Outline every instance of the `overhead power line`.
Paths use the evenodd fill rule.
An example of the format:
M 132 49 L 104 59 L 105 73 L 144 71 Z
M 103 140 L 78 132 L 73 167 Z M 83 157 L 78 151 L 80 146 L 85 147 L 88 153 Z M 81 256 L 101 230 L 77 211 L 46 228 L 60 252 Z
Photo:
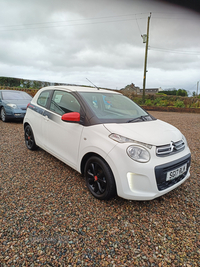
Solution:
M 181 17 L 180 17 L 180 13 L 175 13 L 169 12 L 171 13 L 159 12 L 153 12 L 153 19 L 169 20 L 184 20 L 197 21 L 197 16 L 196 18 L 189 16 L 186 17 L 186 16 L 181 15 Z M 161 15 L 161 17 L 158 16 Z
M 146 19 L 146 14 L 148 13 L 131 13 L 129 14 L 118 15 L 112 16 L 92 17 L 91 18 L 75 19 L 58 21 L 40 22 L 33 23 L 17 24 L 6 25 L 0 26 L 0 31 L 16 31 L 35 29 L 52 28 L 59 27 L 78 26 L 92 24 L 99 24 L 106 23 L 119 22 L 135 20 L 137 24 L 139 30 L 141 35 L 141 31 L 137 20 L 141 20 Z M 178 15 L 180 14 L 165 13 L 161 13 L 156 12 L 154 15 L 153 19 L 157 19 L 168 20 L 172 19 L 179 20 L 179 19 L 184 20 L 195 20 L 184 17 L 170 17 L 172 16 L 164 17 L 156 17 L 156 14 L 174 15 Z M 135 16 L 131 18 L 124 19 L 108 20 L 110 19 L 126 17 L 130 17 L 131 16 Z M 65 23 L 71 23 L 72 21 L 76 24 L 62 24 Z M 96 20 L 102 20 L 104 21 L 99 21 L 93 22 Z M 83 22 L 83 23 L 75 23 L 75 22 Z M 86 23 L 84 23 L 84 22 L 85 21 L 90 21 Z M 51 25 L 53 24 L 60 24 L 58 25 Z M 34 26 L 32 27 L 26 27 L 28 26 Z M 38 26 L 42 26 L 43 27 L 38 27 Z M 139 16 L 141 17 L 136 17 Z M 18 28 L 21 27 L 23 28 Z
M 146 13 L 139 13 L 137 14 L 129 14 L 113 16 L 96 17 L 90 18 L 67 20 L 62 21 L 42 22 L 34 23 L 20 24 L 16 24 L 0 26 L 0 31 L 6 31 L 27 30 L 34 29 L 51 28 L 60 27 L 77 26 L 93 24 L 99 24 L 106 23 L 119 22 L 135 20 L 139 20 L 146 19 L 146 15 L 145 17 L 140 17 Z M 119 18 L 126 17 L 131 17 L 129 16 L 133 16 L 135 17 L 121 19 Z M 65 23 L 70 23 L 73 22 L 73 24 L 62 24 Z M 56 25 L 51 25 L 53 24 L 58 24 Z M 79 23 L 79 22 L 83 22 L 84 23 Z M 139 17 L 136 16 L 141 16 Z M 101 20 L 99 21 L 96 20 Z M 21 28 L 18 27 L 23 27 Z
M 149 46 L 149 50 L 157 51 L 162 52 L 172 53 L 190 55 L 200 55 L 200 51 L 186 51 L 171 49 L 162 48 Z
M 103 19 L 114 18 L 122 17 L 133 16 L 141 15 L 145 15 L 148 13 L 134 13 L 136 14 L 131 13 L 131 14 L 118 15 L 112 16 L 95 17 L 87 18 L 77 19 L 65 20 L 57 21 L 41 22 L 36 23 L 20 24 L 16 24 L 1 26 L 0 27 L 5 27 L 22 26 L 38 25 L 45 24 L 57 23 L 74 22 L 78 21 L 93 20 Z
M 136 17 L 136 21 L 138 28 L 138 29 L 140 33 L 140 35 L 142 35 L 141 28 L 140 30 L 139 24 L 137 19 Z
M 154 17 L 156 16 L 152 17 L 155 19 L 168 20 L 183 20 L 196 21 L 195 19 L 188 18 L 184 17 L 180 18 L 182 17 Z

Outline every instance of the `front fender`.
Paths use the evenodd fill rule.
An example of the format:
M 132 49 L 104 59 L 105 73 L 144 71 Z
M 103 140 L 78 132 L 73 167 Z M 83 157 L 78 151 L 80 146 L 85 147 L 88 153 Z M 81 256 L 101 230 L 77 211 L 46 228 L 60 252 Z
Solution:
M 108 137 L 110 133 L 103 125 L 99 124 L 99 125 L 90 126 L 84 128 L 81 138 L 80 146 L 79 149 L 78 164 L 77 168 L 80 173 L 81 169 L 81 164 L 82 160 L 85 156 L 87 154 L 91 153 L 96 154 L 100 156 L 105 160 L 107 156 L 111 150 L 115 147 L 117 143 Z

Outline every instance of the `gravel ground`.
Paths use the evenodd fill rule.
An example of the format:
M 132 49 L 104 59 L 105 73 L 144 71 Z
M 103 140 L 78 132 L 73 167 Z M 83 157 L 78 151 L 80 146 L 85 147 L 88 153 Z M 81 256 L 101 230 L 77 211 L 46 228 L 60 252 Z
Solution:
M 156 112 L 151 112 L 151 114 L 178 127 L 187 138 L 192 154 L 191 178 L 177 189 L 155 200 L 142 202 L 125 200 L 117 197 L 109 201 L 98 201 L 88 191 L 81 175 L 41 149 L 33 152 L 25 148 L 23 133 L 23 124 L 14 122 L 6 123 L 0 122 L 0 197 L 1 201 L 0 212 L 0 258 L 1 266 L 119 266 L 200 266 L 200 139 L 200 114 L 187 114 Z

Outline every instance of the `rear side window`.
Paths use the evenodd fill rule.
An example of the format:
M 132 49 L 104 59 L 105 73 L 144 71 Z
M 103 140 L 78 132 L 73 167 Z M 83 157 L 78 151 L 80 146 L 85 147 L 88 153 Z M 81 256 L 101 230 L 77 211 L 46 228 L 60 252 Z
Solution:
M 42 92 L 38 98 L 37 103 L 37 104 L 41 106 L 46 107 L 48 99 L 49 99 L 50 93 L 49 91 L 45 91 L 43 92 Z
M 50 110 L 62 115 L 66 113 L 73 112 L 80 112 L 80 105 L 79 103 L 74 96 L 69 93 L 62 91 L 55 91 L 52 98 L 50 106 Z

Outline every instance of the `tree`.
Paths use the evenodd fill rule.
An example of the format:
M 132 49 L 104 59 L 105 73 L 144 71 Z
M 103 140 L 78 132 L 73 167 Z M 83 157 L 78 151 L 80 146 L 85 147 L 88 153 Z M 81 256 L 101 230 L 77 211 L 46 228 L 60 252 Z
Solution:
M 193 96 L 194 98 L 196 96 L 196 92 L 194 90 L 192 94 Z
M 176 95 L 177 94 L 177 90 L 175 89 L 171 89 L 169 90 L 164 90 L 159 92 L 159 94 L 173 95 Z
M 4 86 L 15 87 L 20 86 L 20 79 L 7 77 L 0 77 L 0 85 Z
M 175 94 L 178 96 L 188 96 L 188 94 L 186 90 L 182 89 L 178 89 L 177 93 Z

